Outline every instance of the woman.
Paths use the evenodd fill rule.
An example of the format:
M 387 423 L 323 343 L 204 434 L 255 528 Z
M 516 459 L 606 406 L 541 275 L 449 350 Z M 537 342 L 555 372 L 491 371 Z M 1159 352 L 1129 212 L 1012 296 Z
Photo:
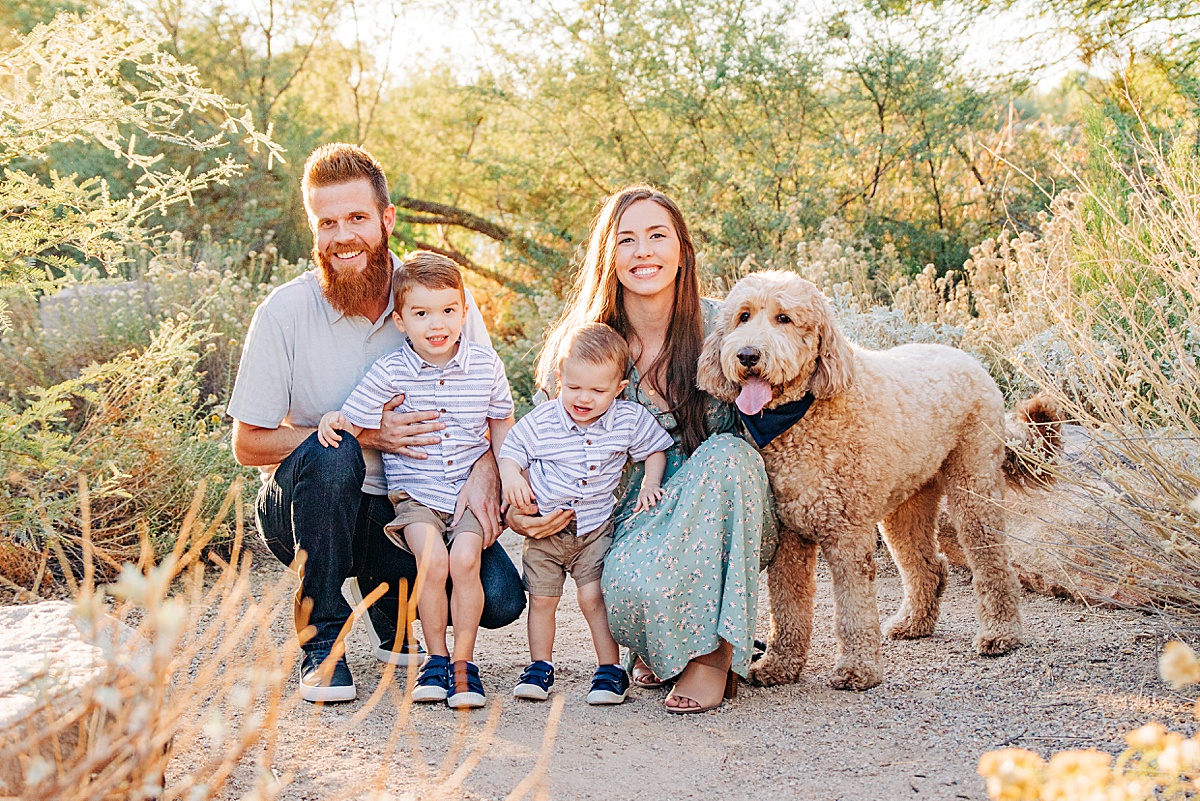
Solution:
M 678 207 L 669 198 L 646 185 L 632 186 L 608 198 L 593 223 L 588 249 L 572 301 L 552 330 L 538 362 L 539 385 L 548 395 L 554 392 L 553 366 L 565 334 L 584 323 L 598 321 L 612 326 L 626 338 L 633 354 L 625 397 L 649 408 L 676 443 L 669 449 L 664 498 L 655 509 L 633 515 L 642 465 L 629 466 L 617 494 L 615 543 L 605 560 L 603 586 L 613 636 L 650 665 L 634 672 L 635 684 L 657 686 L 657 677 L 678 677 L 663 705 L 672 713 L 698 713 L 719 706 L 732 673 L 746 676 L 753 649 L 760 564 L 773 554 L 776 532 L 766 476 L 758 453 L 735 435 L 737 417 L 733 409 L 695 388 L 696 367 L 705 334 L 716 324 L 718 302 L 700 299 L 694 247 Z M 533 537 L 549 536 L 567 526 L 572 512 L 564 510 L 539 518 L 509 512 L 508 523 L 519 533 Z

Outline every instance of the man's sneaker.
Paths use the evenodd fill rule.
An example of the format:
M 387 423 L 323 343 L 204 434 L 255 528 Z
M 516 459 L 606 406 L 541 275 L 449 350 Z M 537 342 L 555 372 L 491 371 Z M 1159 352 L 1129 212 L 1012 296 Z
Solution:
M 398 666 L 421 665 L 427 654 L 419 642 L 409 642 L 403 639 L 403 635 L 398 632 L 395 625 L 389 621 L 382 611 L 373 606 L 367 610 L 367 614 L 362 617 L 375 656 L 381 662 Z M 363 596 L 357 577 L 349 577 L 343 586 L 346 596 L 352 607 L 362 603 Z M 398 636 L 401 640 L 399 648 L 395 646 Z
M 416 641 L 410 642 L 405 641 L 397 648 L 394 643 L 394 639 L 386 639 L 374 648 L 374 653 L 377 659 L 383 663 L 400 666 L 421 665 L 425 661 L 427 653 L 420 643 Z
M 533 662 L 525 668 L 513 690 L 513 697 L 518 698 L 541 701 L 547 699 L 554 682 L 554 669 L 551 662 L 539 660 Z
M 460 709 L 480 708 L 486 705 L 486 695 L 479 673 L 478 667 L 474 663 L 467 661 L 459 661 L 451 664 L 449 674 L 450 684 L 449 693 L 445 700 L 450 708 Z
M 610 705 L 622 703 L 625 699 L 630 683 L 628 675 L 623 667 L 611 664 L 598 666 L 594 674 L 590 691 L 587 697 L 587 703 L 593 705 Z
M 448 656 L 438 655 L 429 655 L 425 661 L 417 678 L 416 685 L 413 690 L 413 700 L 417 702 L 440 702 L 446 700 L 449 692 L 449 674 L 450 662 Z
M 305 701 L 326 703 L 353 701 L 356 697 L 356 689 L 350 672 L 343 655 L 336 660 L 329 659 L 330 652 L 327 648 L 304 653 L 301 664 L 300 683 L 300 694 Z

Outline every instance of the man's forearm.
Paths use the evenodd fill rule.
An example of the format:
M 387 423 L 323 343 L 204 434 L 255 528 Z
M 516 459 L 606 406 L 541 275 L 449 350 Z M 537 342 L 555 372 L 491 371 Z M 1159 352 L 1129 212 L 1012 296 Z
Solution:
M 285 424 L 273 429 L 254 426 L 235 420 L 232 433 L 232 451 L 237 462 L 245 466 L 258 467 L 278 464 L 295 450 L 316 428 L 296 427 Z

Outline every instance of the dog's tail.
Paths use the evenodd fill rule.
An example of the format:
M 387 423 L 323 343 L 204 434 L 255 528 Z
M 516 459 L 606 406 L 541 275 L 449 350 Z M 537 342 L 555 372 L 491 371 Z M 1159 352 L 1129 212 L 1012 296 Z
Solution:
M 1046 394 L 1039 394 L 1020 403 L 1005 416 L 1005 457 L 1003 468 L 1006 480 L 1010 486 L 1023 490 L 1049 486 L 1055 479 L 1054 465 L 1062 451 L 1062 426 L 1064 418 L 1056 402 Z

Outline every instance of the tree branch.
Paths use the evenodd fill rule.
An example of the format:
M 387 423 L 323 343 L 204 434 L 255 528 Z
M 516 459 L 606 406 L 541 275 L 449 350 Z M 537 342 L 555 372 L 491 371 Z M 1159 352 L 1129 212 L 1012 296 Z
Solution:
M 440 247 L 427 242 L 418 240 L 413 243 L 420 249 L 427 250 L 447 257 L 465 269 L 499 284 L 504 287 L 527 297 L 534 297 L 537 293 L 535 289 L 527 284 L 508 277 L 474 262 L 447 242 L 445 247 Z
M 440 203 L 402 196 L 393 201 L 398 208 L 413 211 L 419 214 L 397 214 L 397 220 L 418 225 L 448 225 L 463 228 L 483 235 L 493 240 L 507 245 L 539 265 L 554 272 L 560 272 L 567 267 L 568 261 L 562 254 L 536 241 L 461 208 Z M 505 286 L 513 283 L 505 280 Z

